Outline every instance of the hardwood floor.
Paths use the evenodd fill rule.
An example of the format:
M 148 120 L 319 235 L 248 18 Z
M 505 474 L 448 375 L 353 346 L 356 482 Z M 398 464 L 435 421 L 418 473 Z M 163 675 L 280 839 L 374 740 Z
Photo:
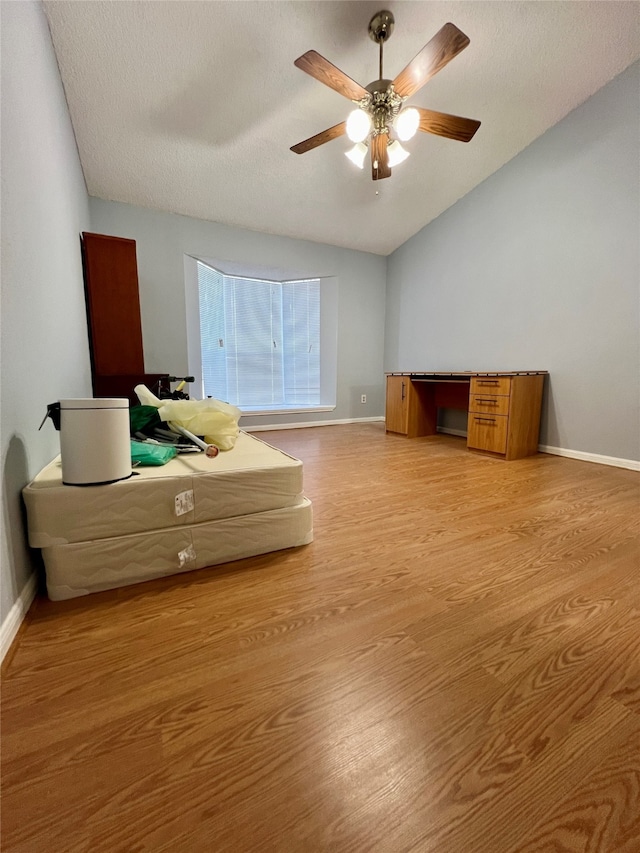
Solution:
M 640 654 L 639 475 L 634 472 L 543 455 L 509 463 L 467 452 L 461 439 L 445 436 L 410 440 L 385 434 L 382 423 L 262 433 L 261 437 L 304 460 L 305 490 L 314 504 L 315 541 L 309 546 L 67 602 L 37 600 L 2 677 L 2 849 L 8 853 L 220 853 L 404 853 L 638 853 L 640 849 Z

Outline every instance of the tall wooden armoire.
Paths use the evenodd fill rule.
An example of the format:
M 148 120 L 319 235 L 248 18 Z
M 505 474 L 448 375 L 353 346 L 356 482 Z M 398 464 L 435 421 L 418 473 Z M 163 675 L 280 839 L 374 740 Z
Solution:
M 152 389 L 169 374 L 149 374 L 145 372 L 144 363 L 138 282 L 136 244 L 134 240 L 112 236 L 82 232 L 82 248 L 92 373 L 93 393 L 97 397 L 127 396 L 134 405 L 138 401 L 133 388 L 142 382 Z

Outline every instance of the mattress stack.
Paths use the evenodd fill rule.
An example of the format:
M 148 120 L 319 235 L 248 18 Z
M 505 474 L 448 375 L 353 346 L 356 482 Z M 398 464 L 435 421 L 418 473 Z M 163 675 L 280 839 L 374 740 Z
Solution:
M 303 462 L 241 431 L 234 448 L 211 459 L 202 454 L 180 455 L 161 467 L 138 468 L 131 478 L 106 485 L 82 487 L 63 485 L 59 457 L 42 470 L 22 491 L 27 509 L 29 544 L 42 550 L 50 599 L 61 600 L 282 549 L 308 544 L 313 538 L 311 502 L 303 495 Z

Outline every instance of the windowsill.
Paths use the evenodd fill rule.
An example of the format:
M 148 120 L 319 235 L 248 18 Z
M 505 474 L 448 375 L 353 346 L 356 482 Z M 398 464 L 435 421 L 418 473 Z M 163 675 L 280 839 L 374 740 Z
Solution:
M 326 412 L 335 411 L 336 405 L 330 406 L 321 406 L 305 407 L 283 408 L 259 409 L 241 409 L 242 416 L 267 416 L 287 414 L 309 413 L 320 412 Z

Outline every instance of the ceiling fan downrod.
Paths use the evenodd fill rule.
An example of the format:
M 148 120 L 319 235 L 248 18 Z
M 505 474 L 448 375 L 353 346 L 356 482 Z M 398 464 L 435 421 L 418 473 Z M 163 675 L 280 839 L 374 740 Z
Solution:
M 371 116 L 372 124 L 372 135 L 389 134 L 389 126 L 397 114 L 402 104 L 402 99 L 397 96 L 393 90 L 392 81 L 383 78 L 383 50 L 384 44 L 392 34 L 395 22 L 393 14 L 387 10 L 382 10 L 374 15 L 369 23 L 368 31 L 370 38 L 379 45 L 379 78 L 365 87 L 370 94 L 358 102 L 359 107 Z
M 383 79 L 383 47 L 384 43 L 391 35 L 393 31 L 395 22 L 393 14 L 387 10 L 382 10 L 374 15 L 369 23 L 368 30 L 371 39 L 379 44 L 379 79 Z

